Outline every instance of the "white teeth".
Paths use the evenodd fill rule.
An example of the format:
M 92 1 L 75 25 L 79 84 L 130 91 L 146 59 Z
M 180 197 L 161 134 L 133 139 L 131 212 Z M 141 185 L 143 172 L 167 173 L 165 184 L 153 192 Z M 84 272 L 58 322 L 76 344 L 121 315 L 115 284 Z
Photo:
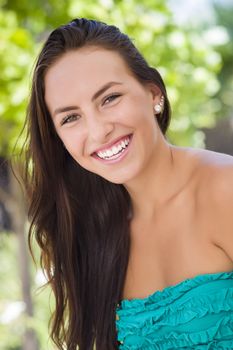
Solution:
M 113 154 L 114 153 L 110 150 L 107 150 L 106 152 L 108 157 L 111 157 Z
M 126 145 L 125 141 L 122 141 L 120 145 L 123 149 L 124 147 L 125 149 Z
M 118 147 L 118 152 L 117 153 L 121 151 L 124 147 L 121 146 L 123 145 L 118 145 L 117 149 Z
M 121 143 L 117 146 L 113 146 L 112 148 L 105 151 L 103 151 L 97 152 L 97 154 L 100 158 L 105 159 L 107 159 L 117 154 L 123 150 L 121 149 L 125 149 L 129 143 L 130 139 L 128 138 L 126 139 L 121 141 Z
M 114 154 L 117 154 L 119 151 L 117 147 L 115 145 L 112 150 Z

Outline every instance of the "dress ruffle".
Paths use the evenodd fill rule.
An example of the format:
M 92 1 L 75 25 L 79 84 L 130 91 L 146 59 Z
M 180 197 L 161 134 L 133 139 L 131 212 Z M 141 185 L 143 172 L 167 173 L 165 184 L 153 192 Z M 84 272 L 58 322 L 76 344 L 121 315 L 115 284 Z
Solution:
M 128 300 L 122 300 L 116 311 L 119 319 L 116 322 L 117 333 L 120 344 L 118 349 L 125 350 L 145 350 L 194 349 L 233 349 L 233 271 L 210 274 L 200 275 L 193 278 L 187 279 L 173 286 L 170 286 L 154 293 L 145 298 Z

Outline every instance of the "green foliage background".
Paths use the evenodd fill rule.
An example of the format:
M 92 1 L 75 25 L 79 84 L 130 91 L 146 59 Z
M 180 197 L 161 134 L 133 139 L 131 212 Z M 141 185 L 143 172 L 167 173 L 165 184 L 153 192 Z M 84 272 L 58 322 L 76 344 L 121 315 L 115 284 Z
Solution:
M 226 114 L 232 106 L 232 101 L 229 97 L 229 91 L 233 91 L 232 66 L 229 62 L 229 56 L 232 60 L 232 42 L 230 38 L 233 34 L 232 26 L 229 21 L 228 30 L 229 40 L 224 45 L 217 45 L 208 40 L 208 36 L 204 36 L 205 28 L 179 27 L 176 23 L 166 1 L 160 0 L 115 0 L 81 1 L 71 0 L 63 1 L 51 0 L 47 1 L 31 0 L 0 0 L 0 145 L 0 157 L 10 157 L 24 121 L 27 102 L 30 86 L 31 73 L 36 56 L 44 40 L 53 28 L 75 17 L 83 17 L 94 18 L 116 25 L 128 34 L 143 53 L 151 65 L 156 67 L 162 75 L 166 83 L 173 111 L 172 120 L 168 134 L 169 139 L 173 144 L 197 147 L 205 147 L 204 135 L 199 129 L 205 127 L 213 127 L 222 110 Z M 50 313 L 50 293 L 48 289 L 36 294 L 37 285 L 35 278 L 35 268 L 32 267 L 33 280 L 32 284 L 35 307 L 35 317 L 31 319 L 26 319 L 23 313 L 11 321 L 7 323 L 0 320 L 0 350 L 12 350 L 21 349 L 21 337 L 28 322 L 36 331 L 40 342 L 40 350 L 54 349 L 48 339 L 47 325 Z M 0 237 L 0 315 L 4 313 L 10 303 L 21 300 L 20 283 L 17 268 L 17 242 L 14 234 L 2 233 Z M 224 20 L 224 14 L 218 9 L 220 25 Z M 220 90 L 220 84 L 227 81 L 226 90 Z M 228 68 L 224 69 L 223 62 L 228 62 Z M 23 135 L 18 144 L 19 149 L 23 139 Z

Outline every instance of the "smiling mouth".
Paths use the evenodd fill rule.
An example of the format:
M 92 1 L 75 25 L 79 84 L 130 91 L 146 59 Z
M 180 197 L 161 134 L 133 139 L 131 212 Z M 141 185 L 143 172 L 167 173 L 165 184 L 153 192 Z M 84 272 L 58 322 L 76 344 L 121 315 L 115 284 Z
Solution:
M 94 153 L 95 156 L 101 159 L 106 160 L 113 160 L 118 158 L 127 148 L 129 144 L 132 137 L 132 133 L 131 135 L 128 135 L 114 145 L 110 148 L 106 150 L 97 152 Z

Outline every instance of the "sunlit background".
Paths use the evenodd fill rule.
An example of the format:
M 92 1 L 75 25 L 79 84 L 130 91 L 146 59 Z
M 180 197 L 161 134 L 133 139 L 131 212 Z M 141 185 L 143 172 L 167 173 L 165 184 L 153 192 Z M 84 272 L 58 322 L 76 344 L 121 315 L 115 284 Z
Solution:
M 32 68 L 37 54 L 44 39 L 53 28 L 75 17 L 95 18 L 118 26 L 132 38 L 149 62 L 159 70 L 165 80 L 172 107 L 172 119 L 167 138 L 176 145 L 206 148 L 215 151 L 233 155 L 233 0 L 172 0 L 168 1 L 158 0 L 100 0 L 96 1 L 86 0 L 49 1 L 37 0 L 0 0 L 0 158 L 0 350 L 51 350 L 55 348 L 48 339 L 48 322 L 53 303 L 49 289 L 39 289 L 46 281 L 39 267 L 35 268 L 29 255 L 27 245 L 27 227 L 26 212 L 22 194 L 16 181 L 9 168 L 9 162 L 18 153 L 23 142 L 23 134 L 19 139 L 15 150 L 14 146 L 22 128 L 25 117 Z M 36 254 L 38 262 L 39 254 L 37 250 Z

